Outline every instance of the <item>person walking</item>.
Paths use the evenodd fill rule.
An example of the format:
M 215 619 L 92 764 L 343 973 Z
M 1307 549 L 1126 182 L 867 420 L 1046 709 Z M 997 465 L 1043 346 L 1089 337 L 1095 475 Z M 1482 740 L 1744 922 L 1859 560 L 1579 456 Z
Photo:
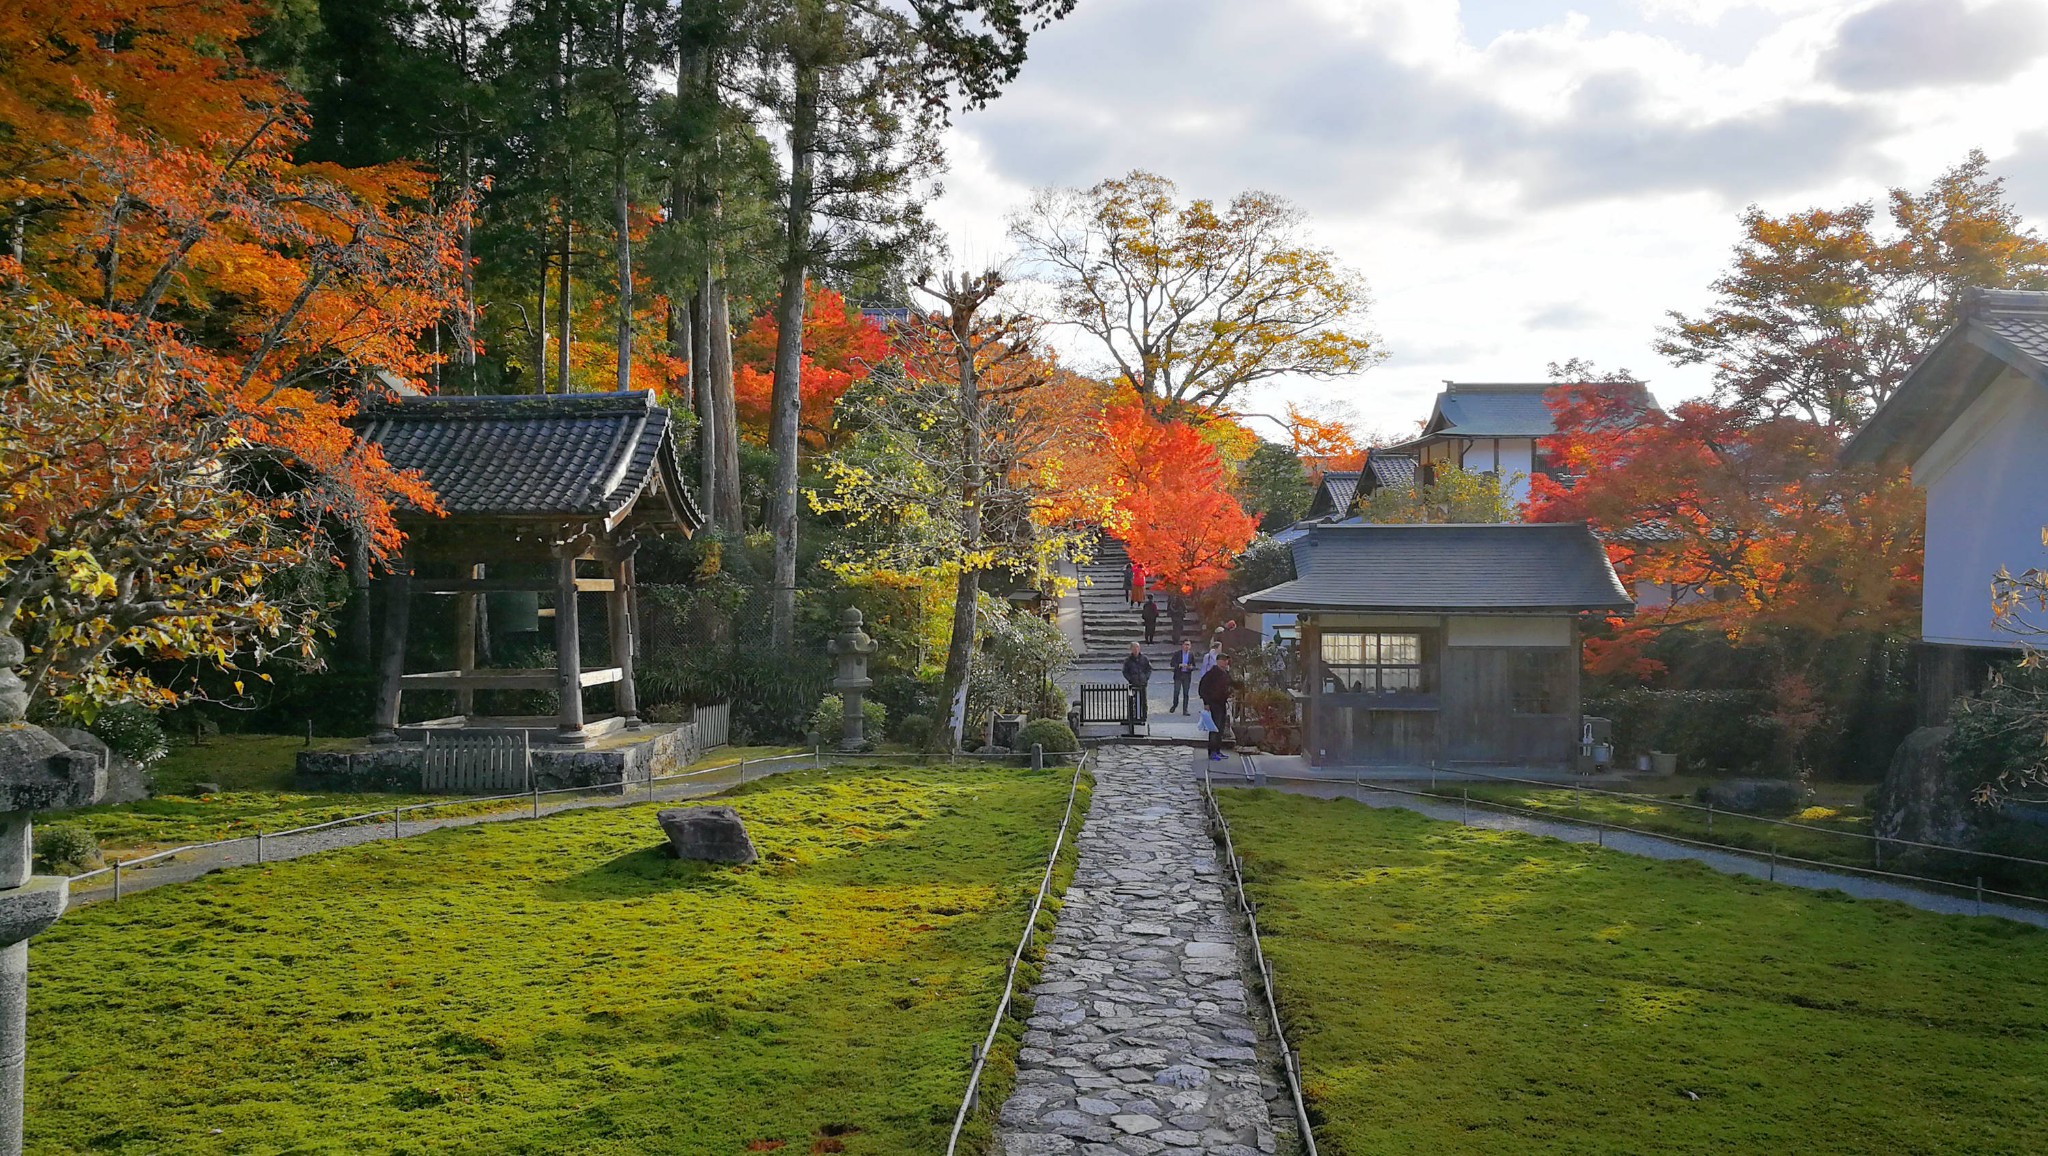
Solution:
M 1201 660 L 1192 650 L 1192 641 L 1183 640 L 1173 657 L 1171 670 L 1173 682 L 1173 697 L 1169 712 L 1177 710 L 1183 717 L 1191 712 L 1191 688 Z
M 1148 593 L 1140 611 L 1144 627 L 1144 641 L 1147 646 L 1153 644 L 1157 621 L 1161 612 L 1156 600 Z
M 1212 643 L 1210 647 L 1203 655 L 1197 673 L 1198 680 L 1208 674 L 1216 665 L 1222 655 L 1221 641 Z
M 1132 709 L 1128 720 L 1135 723 L 1148 721 L 1149 713 L 1148 689 L 1153 668 L 1149 660 L 1143 654 L 1139 643 L 1133 642 L 1122 666 L 1122 673 L 1130 689 Z
M 1129 590 L 1129 601 L 1135 605 L 1142 599 L 1146 597 L 1146 587 L 1149 580 L 1149 575 L 1145 567 L 1133 562 L 1132 569 L 1131 584 Z
M 1222 745 L 1225 729 L 1228 725 L 1228 702 L 1235 684 L 1229 673 L 1229 658 L 1219 655 L 1214 665 L 1201 678 L 1196 689 L 1204 705 L 1203 720 L 1209 736 L 1208 747 L 1210 761 L 1223 760 Z
M 1170 593 L 1168 597 L 1167 612 L 1172 627 L 1173 643 L 1177 646 L 1183 642 L 1185 622 L 1187 610 L 1184 598 L 1180 595 Z

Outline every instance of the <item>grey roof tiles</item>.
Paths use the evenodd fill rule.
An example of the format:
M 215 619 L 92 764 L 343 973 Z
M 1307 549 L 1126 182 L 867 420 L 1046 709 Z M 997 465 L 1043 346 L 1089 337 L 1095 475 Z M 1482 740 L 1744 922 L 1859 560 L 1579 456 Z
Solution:
M 1244 604 L 1254 611 L 1397 612 L 1574 612 L 1582 610 L 1632 611 L 1633 601 L 1619 584 L 1604 548 L 1584 523 L 1433 525 L 1338 524 L 1317 526 L 1293 543 L 1297 579 L 1245 597 Z
M 702 522 L 677 472 L 671 416 L 646 392 L 600 394 L 457 397 L 404 397 L 369 407 L 359 420 L 363 439 L 377 445 L 393 466 L 420 472 L 450 516 L 616 517 L 631 507 L 658 477 L 678 519 L 693 530 Z

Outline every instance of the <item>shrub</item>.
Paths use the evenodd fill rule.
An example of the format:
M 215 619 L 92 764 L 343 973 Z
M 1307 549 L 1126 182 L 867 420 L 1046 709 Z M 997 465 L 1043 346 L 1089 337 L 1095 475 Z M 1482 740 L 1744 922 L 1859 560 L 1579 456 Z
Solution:
M 123 701 L 99 712 L 85 728 L 108 746 L 113 751 L 145 767 L 169 754 L 168 740 L 154 713 L 135 703 Z
M 841 733 L 844 710 L 843 699 L 837 693 L 823 696 L 811 713 L 810 722 L 811 730 L 827 743 L 835 742 Z M 865 738 L 871 742 L 882 740 L 885 733 L 887 712 L 884 704 L 864 698 L 861 704 Z
M 95 834 L 85 827 L 68 823 L 52 823 L 38 826 L 34 829 L 34 853 L 37 861 L 48 872 L 68 875 L 99 868 L 103 863 Z
M 1027 722 L 1016 735 L 1015 749 L 1026 752 L 1034 745 L 1041 746 L 1046 754 L 1071 753 L 1078 750 L 1078 741 L 1072 729 L 1064 720 L 1049 718 L 1038 718 Z
M 676 703 L 661 703 L 646 707 L 644 713 L 651 722 L 667 724 L 689 722 L 694 720 L 695 708 Z
M 913 749 L 924 749 L 930 741 L 935 728 L 935 723 L 930 717 L 922 714 L 913 713 L 902 716 L 891 731 L 897 741 Z

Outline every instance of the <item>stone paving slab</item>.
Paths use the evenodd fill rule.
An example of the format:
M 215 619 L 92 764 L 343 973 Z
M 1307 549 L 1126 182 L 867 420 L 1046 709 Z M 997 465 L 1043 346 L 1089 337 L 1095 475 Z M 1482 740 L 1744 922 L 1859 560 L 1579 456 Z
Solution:
M 1245 945 L 1205 821 L 1200 794 L 1185 772 L 1185 753 L 1171 748 L 1108 748 L 1099 753 L 1091 805 L 1080 838 L 1077 870 L 1064 902 L 1019 1052 L 1017 1086 L 999 1115 L 998 1141 L 1003 1156 L 1145 1156 L 1194 1153 L 1253 1156 L 1296 1151 L 1268 1033 L 1255 1017 L 1246 984 Z

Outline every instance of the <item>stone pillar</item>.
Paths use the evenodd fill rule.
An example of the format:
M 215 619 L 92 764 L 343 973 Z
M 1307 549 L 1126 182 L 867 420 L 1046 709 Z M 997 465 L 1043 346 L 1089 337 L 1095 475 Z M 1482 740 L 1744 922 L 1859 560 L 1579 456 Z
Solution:
M 843 700 L 842 735 L 839 749 L 853 751 L 866 745 L 862 704 L 865 690 L 873 685 L 867 674 L 868 657 L 876 648 L 876 642 L 863 631 L 863 616 L 857 608 L 848 607 L 841 616 L 839 633 L 829 644 L 829 652 L 837 658 L 837 672 L 832 684 Z
M 0 1156 L 17 1156 L 21 1153 L 26 1042 L 28 939 L 54 923 L 68 902 L 68 879 L 55 876 L 32 876 L 32 810 L 80 806 L 94 802 L 103 792 L 105 768 L 95 753 L 71 750 L 41 728 L 25 724 L 26 693 L 12 668 L 24 658 L 23 645 L 9 634 L 0 633 Z

